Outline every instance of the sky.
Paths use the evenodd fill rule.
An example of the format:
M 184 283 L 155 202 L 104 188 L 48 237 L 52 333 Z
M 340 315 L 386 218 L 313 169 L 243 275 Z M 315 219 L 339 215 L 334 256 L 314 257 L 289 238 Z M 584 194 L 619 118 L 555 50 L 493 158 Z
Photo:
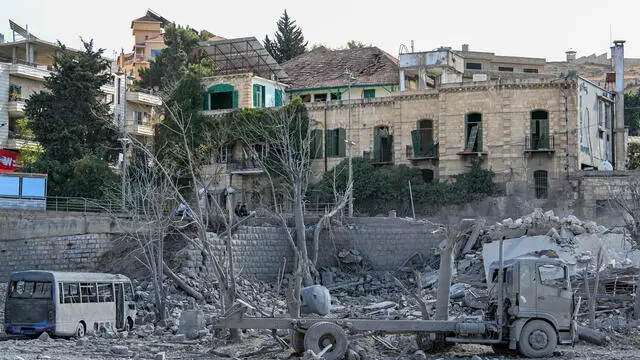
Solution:
M 625 40 L 625 58 L 640 58 L 640 28 L 638 24 L 640 1 L 622 0 L 609 2 L 601 0 L 541 0 L 524 2 L 511 0 L 405 1 L 381 1 L 341 0 L 304 1 L 298 0 L 261 1 L 234 0 L 228 1 L 158 0 L 154 1 L 122 0 L 99 1 L 77 0 L 6 0 L 2 7 L 4 19 L 0 18 L 0 32 L 11 42 L 12 33 L 9 27 L 9 19 L 24 27 L 28 26 L 30 32 L 41 39 L 53 42 L 57 40 L 73 48 L 81 48 L 80 38 L 93 39 L 96 46 L 106 50 L 104 55 L 111 58 L 123 47 L 126 53 L 132 50 L 131 20 L 145 15 L 148 7 L 173 22 L 200 30 L 205 29 L 217 35 L 232 38 L 253 36 L 260 40 L 276 31 L 276 22 L 285 9 L 301 28 L 308 44 L 323 44 L 330 47 L 340 47 L 353 40 L 376 46 L 397 57 L 402 44 L 410 50 L 412 40 L 416 51 L 427 51 L 443 46 L 460 49 L 463 44 L 469 44 L 470 50 L 492 52 L 497 55 L 545 58 L 549 61 L 564 61 L 566 50 L 575 49 L 578 57 L 594 54 L 610 53 L 611 40 Z

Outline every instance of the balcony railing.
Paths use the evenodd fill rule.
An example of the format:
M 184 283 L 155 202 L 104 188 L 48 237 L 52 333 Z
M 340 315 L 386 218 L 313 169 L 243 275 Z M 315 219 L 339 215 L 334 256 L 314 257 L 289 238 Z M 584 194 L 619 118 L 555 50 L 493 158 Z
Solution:
M 439 159 L 439 143 L 436 143 L 426 149 L 414 149 L 413 146 L 407 145 L 406 148 L 406 158 L 411 160 L 430 159 Z
M 544 136 L 536 135 L 525 135 L 525 152 L 545 152 L 549 153 L 555 151 L 554 135 L 542 135 Z
M 228 168 L 231 172 L 238 173 L 262 173 L 263 171 L 262 165 L 260 159 L 253 159 L 245 158 L 243 159 L 228 159 L 227 162 Z

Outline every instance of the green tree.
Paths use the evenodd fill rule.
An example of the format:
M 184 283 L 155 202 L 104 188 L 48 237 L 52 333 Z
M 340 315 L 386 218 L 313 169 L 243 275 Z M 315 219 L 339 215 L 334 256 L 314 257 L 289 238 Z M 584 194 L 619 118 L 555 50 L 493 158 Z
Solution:
M 189 69 L 191 65 L 202 65 L 203 67 L 211 69 L 213 67 L 209 58 L 204 56 L 199 52 L 195 51 L 198 46 L 198 41 L 203 41 L 208 39 L 211 34 L 207 31 L 202 31 L 199 33 L 193 29 L 174 24 L 168 24 L 165 28 L 165 32 L 164 36 L 166 48 L 161 51 L 154 59 L 151 63 L 149 69 L 142 69 L 138 72 L 141 78 L 137 85 L 143 88 L 151 88 L 156 87 L 163 89 L 178 82 Z
M 278 31 L 274 34 L 274 38 L 272 41 L 267 34 L 265 37 L 264 45 L 271 56 L 279 63 L 283 63 L 305 52 L 307 44 L 304 39 L 301 28 L 295 24 L 295 20 L 294 20 L 288 16 L 286 9 L 277 23 Z
M 640 135 L 640 90 L 635 93 L 626 93 L 624 97 L 624 113 L 625 123 L 629 128 L 629 135 L 636 136 Z
M 629 142 L 628 147 L 628 163 L 627 165 L 628 169 L 632 170 L 636 170 L 640 169 L 640 143 L 634 142 Z
M 104 100 L 104 94 L 100 88 L 110 83 L 112 78 L 109 72 L 109 61 L 102 56 L 104 49 L 93 50 L 93 41 L 83 42 L 84 51 L 77 52 L 68 49 L 60 43 L 60 49 L 54 56 L 53 63 L 54 71 L 45 81 L 45 90 L 34 94 L 26 101 L 25 113 L 30 120 L 29 125 L 37 142 L 42 146 L 48 159 L 66 163 L 90 155 L 107 160 L 114 160 L 118 152 L 117 131 L 113 125 L 108 104 Z
M 349 49 L 354 49 L 368 47 L 372 46 L 371 44 L 367 45 L 366 46 L 363 42 L 354 40 L 351 40 L 346 43 L 346 47 Z

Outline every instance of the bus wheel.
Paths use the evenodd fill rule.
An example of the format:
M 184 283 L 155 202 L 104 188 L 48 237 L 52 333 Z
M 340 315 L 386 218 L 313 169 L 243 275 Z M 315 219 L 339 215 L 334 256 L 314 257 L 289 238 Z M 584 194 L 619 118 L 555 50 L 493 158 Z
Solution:
M 309 327 L 304 337 L 304 346 L 306 350 L 312 350 L 315 354 L 319 354 L 323 349 L 329 345 L 332 345 L 327 352 L 323 355 L 323 359 L 330 360 L 343 359 L 348 346 L 348 340 L 344 329 L 336 324 L 328 322 L 318 322 Z
M 131 332 L 129 331 L 133 330 L 134 326 L 133 320 L 131 318 L 127 318 L 124 330 L 128 332 Z
M 79 339 L 84 337 L 86 333 L 86 329 L 84 324 L 83 322 L 79 322 L 76 327 L 75 333 L 74 336 Z
M 522 355 L 532 358 L 547 358 L 552 355 L 557 345 L 557 335 L 555 329 L 550 324 L 545 321 L 539 320 L 531 320 L 524 326 L 520 335 L 519 348 Z

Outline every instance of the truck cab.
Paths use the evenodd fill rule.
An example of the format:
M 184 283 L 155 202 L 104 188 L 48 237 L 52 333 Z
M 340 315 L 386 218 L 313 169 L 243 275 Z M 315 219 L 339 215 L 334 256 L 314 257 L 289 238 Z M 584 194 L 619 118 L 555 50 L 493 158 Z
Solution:
M 553 351 L 557 344 L 573 344 L 575 325 L 573 321 L 574 303 L 567 265 L 563 260 L 556 258 L 526 256 L 503 261 L 502 295 L 498 297 L 499 289 L 499 262 L 494 262 L 490 267 L 491 281 L 489 285 L 490 293 L 489 309 L 486 321 L 498 321 L 499 298 L 503 300 L 502 331 L 503 346 L 513 350 L 517 348 L 526 356 L 539 357 Z

